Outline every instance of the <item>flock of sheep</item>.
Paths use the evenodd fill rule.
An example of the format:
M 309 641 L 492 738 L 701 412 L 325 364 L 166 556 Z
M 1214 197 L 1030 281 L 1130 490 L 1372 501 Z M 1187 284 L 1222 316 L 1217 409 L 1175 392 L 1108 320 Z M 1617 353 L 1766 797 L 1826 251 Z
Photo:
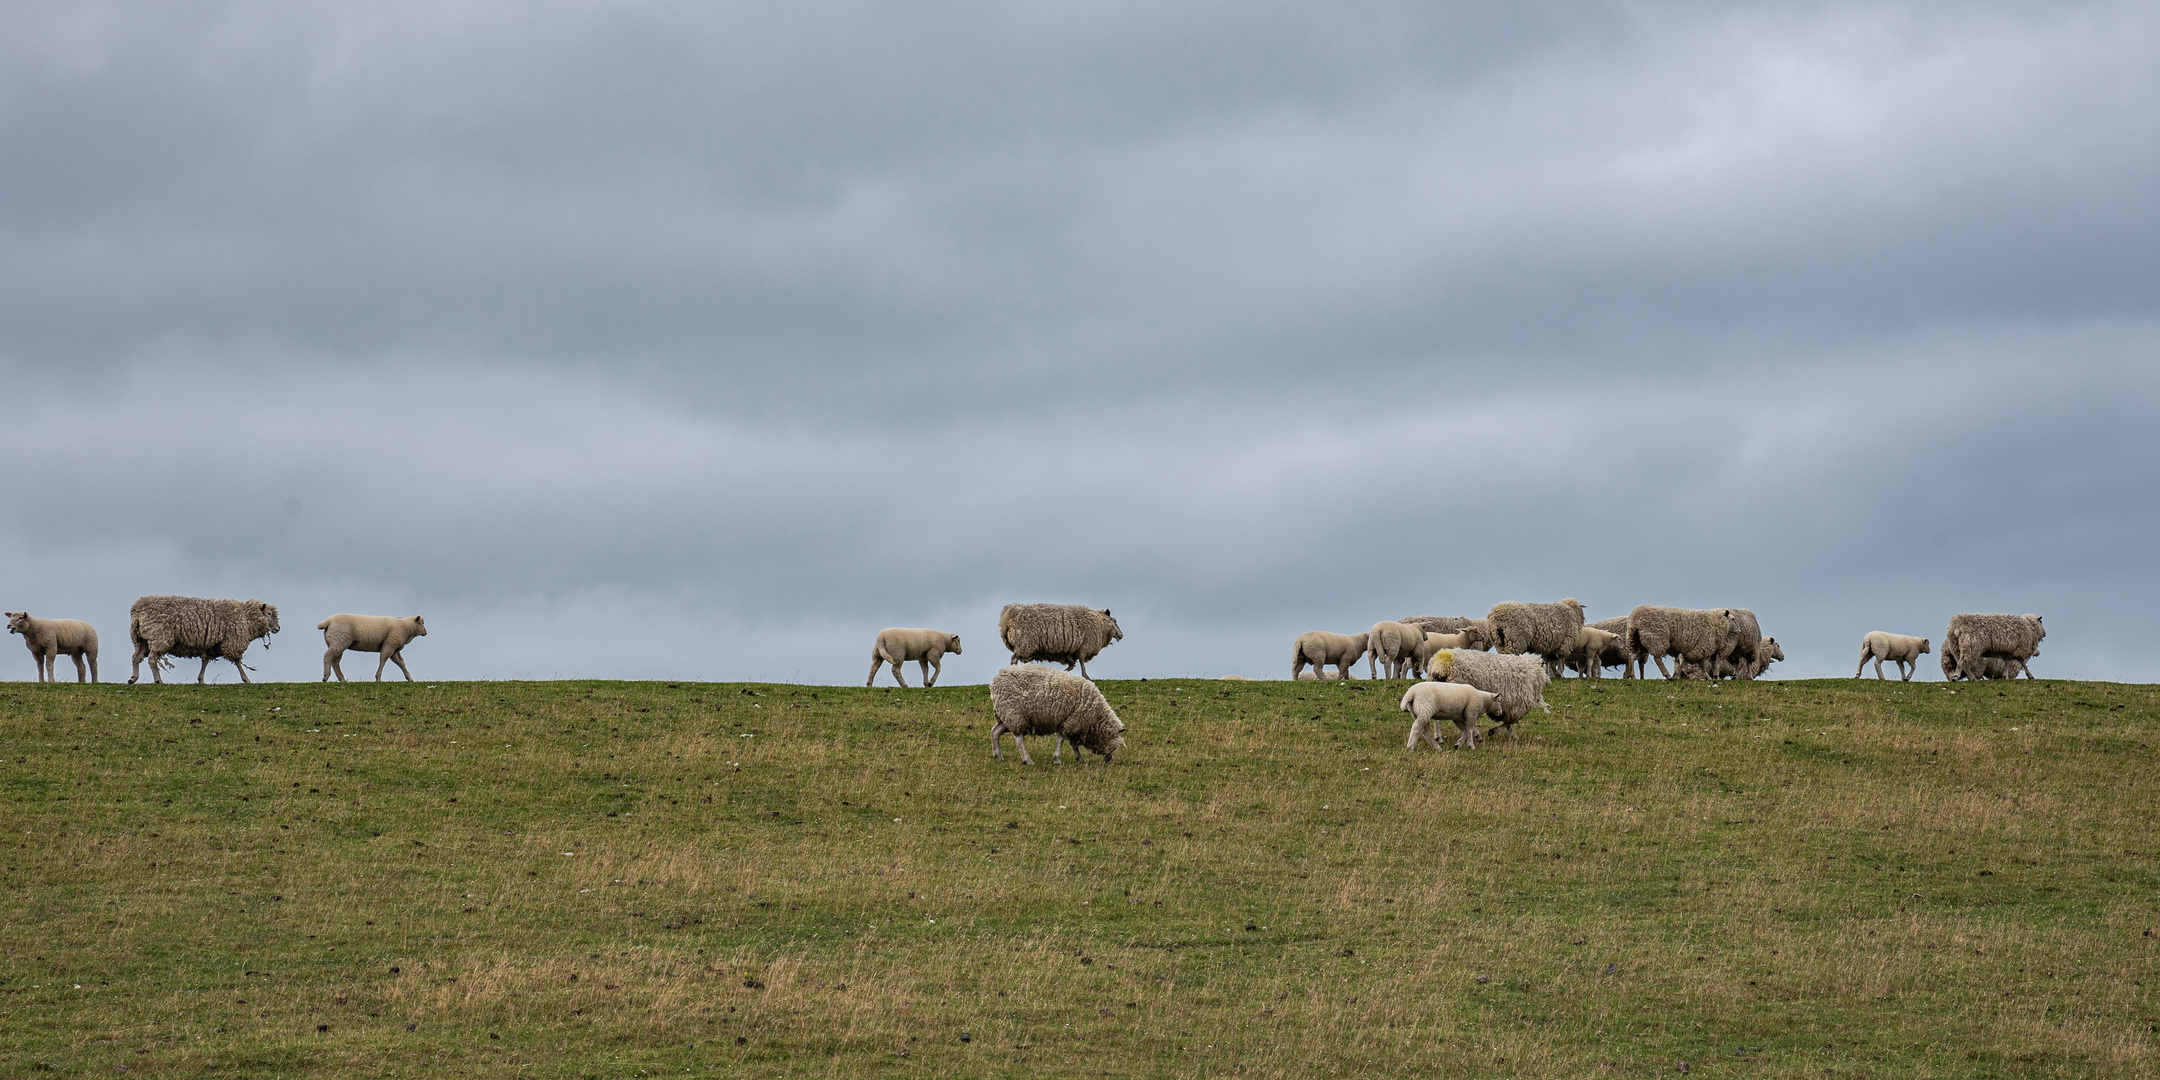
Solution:
M 148 659 L 154 680 L 162 684 L 162 670 L 171 664 L 167 657 L 200 658 L 199 683 L 203 682 L 211 661 L 222 658 L 233 662 L 243 682 L 250 682 L 242 655 L 257 638 L 268 648 L 270 636 L 280 631 L 277 607 L 261 601 L 155 595 L 140 597 L 130 609 L 129 636 L 134 652 L 129 684 L 137 683 L 143 662 Z M 357 615 L 340 613 L 317 625 L 325 635 L 324 682 L 334 674 L 343 683 L 341 657 L 346 650 L 380 653 L 376 681 L 387 663 L 395 662 L 410 682 L 413 678 L 402 657 L 403 646 L 427 632 L 423 618 Z M 7 612 L 9 633 L 22 635 L 38 667 L 38 682 L 57 681 L 56 661 L 62 654 L 75 660 L 79 682 L 90 681 L 98 680 L 99 637 L 90 623 L 69 619 L 38 619 L 25 612 Z
M 1619 618 L 1587 623 L 1581 602 L 1571 597 L 1555 603 L 1504 602 L 1483 617 L 1415 616 L 1380 623 L 1355 635 L 1313 631 L 1296 637 L 1291 678 L 1322 678 L 1331 664 L 1339 681 L 1363 658 L 1370 677 L 1426 679 L 1406 692 L 1399 705 L 1414 717 L 1408 747 L 1423 739 L 1437 750 L 1440 725 L 1452 721 L 1459 731 L 1455 746 L 1475 747 L 1485 717 L 1515 738 L 1515 724 L 1534 709 L 1548 709 L 1541 691 L 1568 670 L 1593 679 L 1618 666 L 1626 679 L 1644 676 L 1649 661 L 1667 678 L 1754 679 L 1785 654 L 1748 608 L 1684 609 L 1644 605 Z M 1000 613 L 999 634 L 1011 660 L 991 681 L 993 756 L 1002 758 L 1001 738 L 1011 735 L 1024 763 L 1032 764 L 1023 738 L 1050 734 L 1057 763 L 1067 741 L 1108 758 L 1124 743 L 1122 722 L 1087 675 L 1086 663 L 1124 635 L 1109 610 L 1054 604 L 1010 604 Z M 158 684 L 170 657 L 199 658 L 198 684 L 214 659 L 229 659 L 247 683 L 246 648 L 280 631 L 277 608 L 264 602 L 159 595 L 140 597 L 130 609 L 131 685 L 146 659 Z M 1938 655 L 1947 680 L 2025 677 L 2046 631 L 2039 615 L 1959 614 L 1951 620 Z M 323 679 L 345 681 L 340 659 L 347 650 L 379 653 L 376 681 L 392 661 L 412 681 L 401 650 L 427 631 L 423 618 L 340 614 L 317 624 L 324 635 Z M 58 657 L 73 658 L 79 681 L 97 681 L 98 636 L 89 623 L 8 612 L 8 631 L 23 636 L 43 681 L 55 680 Z M 922 628 L 888 628 L 875 637 L 868 686 L 885 666 L 904 688 L 903 663 L 918 663 L 925 686 L 934 686 L 945 656 L 962 654 L 960 635 Z M 1932 640 L 1877 631 L 1864 636 L 1858 678 L 1872 660 L 1879 680 L 1887 660 L 1909 681 Z M 1030 661 L 1063 663 L 1065 671 L 1030 665 Z
M 1775 638 L 1763 634 L 1754 612 L 1744 608 L 1686 609 L 1642 605 L 1623 617 L 1588 624 L 1580 601 L 1570 597 L 1556 603 L 1501 602 L 1482 619 L 1453 616 L 1413 616 L 1379 623 L 1363 634 L 1308 632 L 1296 637 L 1291 679 L 1320 679 L 1331 664 L 1338 680 L 1349 679 L 1353 664 L 1366 659 L 1369 677 L 1424 679 L 1406 690 L 1399 707 L 1414 718 L 1406 746 L 1414 750 L 1421 738 L 1437 751 L 1443 724 L 1457 725 L 1457 747 L 1475 748 L 1485 718 L 1497 721 L 1484 737 L 1503 730 L 1516 739 L 1515 724 L 1534 709 L 1550 709 L 1541 696 L 1544 686 L 1570 669 L 1587 678 L 1601 678 L 1606 667 L 1621 667 L 1625 678 L 1643 677 L 1649 661 L 1667 678 L 1753 679 L 1785 655 Z M 1033 764 L 1024 744 L 1025 735 L 1051 735 L 1057 763 L 1065 741 L 1097 752 L 1107 761 L 1123 741 L 1124 724 L 1086 675 L 1085 663 L 1123 635 L 1110 611 L 1069 605 L 1012 604 L 1000 612 L 1000 638 L 1012 658 L 991 680 L 993 757 L 1002 759 L 1001 739 L 1010 733 L 1024 763 Z M 2039 615 L 1960 614 L 1952 618 L 1939 656 L 1946 679 L 2032 677 L 2028 666 L 2046 632 Z M 903 688 L 902 663 L 917 662 L 926 687 L 934 685 L 944 656 L 962 654 L 959 634 L 920 628 L 889 628 L 876 635 L 867 686 L 886 665 Z M 1881 680 L 1884 659 L 1896 664 L 1908 682 L 1931 640 L 1877 631 L 1864 636 L 1858 679 L 1871 659 Z M 1029 665 L 1031 659 L 1064 663 L 1065 672 Z

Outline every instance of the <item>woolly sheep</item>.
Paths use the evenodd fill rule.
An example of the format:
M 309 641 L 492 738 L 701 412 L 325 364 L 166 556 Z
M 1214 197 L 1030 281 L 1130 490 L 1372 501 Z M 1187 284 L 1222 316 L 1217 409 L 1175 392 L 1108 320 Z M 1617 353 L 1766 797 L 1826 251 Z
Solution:
M 1347 635 L 1316 631 L 1299 635 L 1294 646 L 1292 680 L 1299 679 L 1304 668 L 1309 662 L 1313 667 L 1315 678 L 1324 678 L 1324 668 L 1331 663 L 1337 666 L 1337 679 L 1346 680 L 1351 678 L 1350 667 L 1366 653 L 1369 638 L 1368 634 Z
M 1466 617 L 1456 616 L 1412 616 L 1396 620 L 1403 623 L 1420 626 L 1426 633 L 1454 633 L 1474 621 Z
M 1764 637 L 1758 649 L 1757 658 L 1752 678 L 1759 678 L 1771 663 L 1787 659 L 1775 637 Z
M 1466 647 L 1480 651 L 1490 651 L 1495 645 L 1495 632 L 1489 619 L 1480 618 L 1471 620 L 1457 631 L 1471 636 Z
M 1097 752 L 1109 763 L 1114 752 L 1124 745 L 1122 722 L 1095 684 L 1083 677 L 1041 666 L 1017 664 L 999 670 L 989 686 L 994 721 L 991 731 L 993 758 L 1002 761 L 1001 736 L 1011 734 L 1024 764 L 1033 765 L 1024 743 L 1024 736 L 1048 734 L 1054 736 L 1053 764 L 1061 764 L 1062 745 L 1068 740 L 1075 746 L 1077 763 L 1082 747 Z
M 1496 652 L 1512 655 L 1532 653 L 1544 659 L 1550 672 L 1558 673 L 1560 663 L 1576 646 L 1584 621 L 1583 606 L 1573 597 L 1555 603 L 1527 603 L 1510 601 L 1495 605 L 1487 616 L 1492 628 L 1492 641 Z
M 1435 751 L 1443 749 L 1436 736 L 1443 722 L 1452 721 L 1460 728 L 1455 745 L 1462 748 L 1475 748 L 1478 720 L 1488 715 L 1498 719 L 1505 713 L 1497 694 L 1459 683 L 1422 682 L 1411 685 L 1400 701 L 1401 710 L 1413 714 L 1413 723 L 1406 741 L 1406 749 L 1414 751 L 1421 735 Z
M 1502 711 L 1498 719 L 1512 740 L 1518 737 L 1513 725 L 1532 709 L 1551 710 L 1541 694 L 1550 677 L 1544 662 L 1529 656 L 1494 654 L 1461 650 L 1441 650 L 1433 656 L 1428 676 L 1431 680 L 1469 685 L 1498 695 Z
M 1629 614 L 1628 649 L 1631 655 L 1630 677 L 1647 674 L 1641 663 L 1647 658 L 1657 662 L 1662 678 L 1676 677 L 1664 660 L 1668 656 L 1707 664 L 1722 654 L 1728 635 L 1735 633 L 1735 617 L 1731 609 L 1680 609 L 1641 604 Z
M 2015 679 L 2019 673 L 2027 670 L 2024 662 L 2011 657 L 1983 656 L 1977 662 L 1967 665 L 1970 671 L 1969 677 L 1994 680 L 2007 679 Z
M 1602 678 L 1603 668 L 1617 666 L 1622 667 L 1625 675 L 1631 676 L 1630 665 L 1631 656 L 1627 650 L 1627 616 L 1621 616 L 1587 624 L 1585 629 L 1597 629 L 1614 635 L 1613 640 L 1607 643 L 1595 658 L 1584 656 L 1579 660 L 1571 658 L 1568 666 L 1574 667 L 1579 674 L 1588 674 L 1585 664 L 1593 659 L 1598 669 L 1598 675 Z
M 1432 656 L 1442 649 L 1474 649 L 1474 635 L 1467 627 L 1454 633 L 1425 633 L 1421 642 L 1417 645 L 1413 659 L 1413 676 L 1422 679 L 1428 670 Z
M 1010 650 L 1012 664 L 1036 660 L 1061 663 L 1071 672 L 1077 662 L 1082 677 L 1087 675 L 1085 664 L 1110 644 L 1122 639 L 1122 631 L 1108 609 L 1093 609 L 1077 605 L 1037 604 L 1007 604 L 1001 612 L 999 624 L 1001 642 Z
M 1591 625 L 1585 625 L 1579 629 L 1576 645 L 1562 657 L 1566 666 L 1572 667 L 1584 677 L 1595 679 L 1602 677 L 1603 659 L 1606 651 L 1623 638 L 1621 634 Z
M 98 682 L 99 638 L 91 625 L 80 620 L 35 618 L 26 612 L 5 613 L 9 634 L 22 634 L 36 664 L 38 682 L 57 682 L 56 660 L 61 655 L 71 656 L 77 669 L 78 682 Z M 85 679 L 85 658 L 89 664 Z
M 1943 639 L 1943 653 L 1946 675 L 1950 668 L 1953 651 L 1960 666 L 1969 666 L 1980 658 L 1991 656 L 2017 660 L 2028 678 L 2033 677 L 2025 662 L 2037 654 L 2039 643 L 2046 635 L 2041 616 L 2032 614 L 2017 615 L 1960 613 L 1952 618 Z
M 1375 624 L 1368 633 L 1368 678 L 1378 678 L 1378 667 L 1385 665 L 1388 679 L 1402 678 L 1405 670 L 1414 666 L 1417 648 L 1422 643 L 1425 631 L 1419 626 L 1395 621 L 1386 621 Z
M 1918 656 L 1931 652 L 1931 641 L 1927 638 L 1876 631 L 1864 634 L 1862 654 L 1854 677 L 1859 679 L 1872 658 L 1878 679 L 1887 681 L 1882 669 L 1883 661 L 1888 660 L 1896 664 L 1903 681 L 1910 681 L 1917 669 Z
M 157 595 L 140 597 L 130 609 L 129 638 L 135 649 L 129 684 L 137 683 L 142 662 L 149 659 L 154 680 L 161 684 L 166 655 L 202 659 L 197 683 L 203 683 L 211 660 L 221 658 L 232 661 L 244 682 L 250 682 L 242 657 L 249 644 L 260 637 L 269 648 L 268 637 L 280 631 L 277 607 L 257 600 L 238 600 Z
M 947 654 L 962 655 L 960 635 L 925 628 L 887 628 L 879 632 L 873 646 L 873 662 L 865 686 L 871 686 L 880 667 L 889 663 L 893 677 L 902 688 L 906 687 L 901 665 L 908 661 L 919 662 L 925 688 L 933 686 L 941 671 L 942 657 Z
M 1734 625 L 1721 649 L 1721 654 L 1732 661 L 1733 677 L 1748 680 L 1753 679 L 1757 670 L 1757 654 L 1761 646 L 1762 636 L 1759 622 L 1751 609 L 1733 608 Z
M 402 648 L 413 639 L 428 634 L 422 616 L 399 617 L 359 615 L 340 612 L 318 624 L 326 644 L 322 681 L 328 682 L 334 672 L 340 683 L 347 681 L 342 671 L 341 658 L 346 650 L 379 653 L 379 658 L 375 681 L 380 681 L 385 665 L 395 661 L 408 682 L 414 681 L 402 657 Z

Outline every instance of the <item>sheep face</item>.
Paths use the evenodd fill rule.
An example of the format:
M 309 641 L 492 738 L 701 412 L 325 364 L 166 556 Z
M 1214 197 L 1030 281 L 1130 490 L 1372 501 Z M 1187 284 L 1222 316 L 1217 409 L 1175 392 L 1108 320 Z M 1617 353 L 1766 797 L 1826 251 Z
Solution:
M 946 651 L 951 654 L 956 655 L 962 654 L 960 635 L 950 635 L 946 647 Z
M 1926 654 L 1930 653 L 1930 639 L 1922 639 L 1917 650 L 1917 654 Z
M 1123 636 L 1120 627 L 1108 609 L 1101 609 L 1100 614 L 1109 622 L 1109 641 L 1114 642 L 1121 641 Z M 957 640 L 953 651 L 958 651 Z
M 417 615 L 413 617 L 414 632 L 415 636 L 427 636 L 427 631 L 424 620 L 421 616 Z
M 280 632 L 280 628 L 277 607 L 257 600 L 249 600 L 246 605 L 259 611 L 263 614 L 270 633 L 274 634 Z
M 12 634 L 26 634 L 29 617 L 27 612 L 9 612 L 5 614 L 8 620 L 7 624 L 8 632 Z

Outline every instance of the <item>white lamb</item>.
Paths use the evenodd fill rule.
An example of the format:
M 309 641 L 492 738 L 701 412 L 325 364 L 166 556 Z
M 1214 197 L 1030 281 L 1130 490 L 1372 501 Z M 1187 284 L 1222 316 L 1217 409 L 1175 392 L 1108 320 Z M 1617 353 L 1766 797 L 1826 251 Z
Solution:
M 1854 677 L 1859 678 L 1870 660 L 1874 661 L 1876 674 L 1879 680 L 1886 680 L 1882 667 L 1883 661 L 1888 660 L 1896 664 L 1903 681 L 1910 681 L 1917 668 L 1917 657 L 1930 652 L 1931 639 L 1876 631 L 1864 635 L 1862 655 Z
M 937 630 L 918 628 L 887 628 L 878 632 L 873 649 L 873 663 L 865 686 L 873 685 L 877 673 L 882 665 L 889 663 L 894 678 L 901 687 L 906 687 L 901 665 L 908 661 L 919 662 L 925 688 L 934 686 L 941 669 L 942 655 L 962 655 L 960 636 Z
M 1487 715 L 1500 720 L 1505 710 L 1499 703 L 1499 695 L 1464 684 L 1437 682 L 1421 682 L 1410 687 L 1400 700 L 1400 709 L 1413 715 L 1413 721 L 1405 748 L 1414 751 L 1421 736 L 1435 751 L 1443 749 L 1435 734 L 1444 722 L 1453 721 L 1460 731 L 1454 745 L 1461 748 L 1475 749 L 1478 722 Z
M 394 661 L 409 682 L 414 680 L 402 656 L 402 649 L 414 638 L 428 634 L 422 616 L 400 617 L 359 615 L 342 613 L 334 615 L 317 625 L 323 631 L 326 646 L 322 681 L 328 682 L 334 672 L 340 683 L 347 681 L 341 666 L 342 653 L 347 650 L 380 653 L 375 681 L 380 681 L 386 664 Z

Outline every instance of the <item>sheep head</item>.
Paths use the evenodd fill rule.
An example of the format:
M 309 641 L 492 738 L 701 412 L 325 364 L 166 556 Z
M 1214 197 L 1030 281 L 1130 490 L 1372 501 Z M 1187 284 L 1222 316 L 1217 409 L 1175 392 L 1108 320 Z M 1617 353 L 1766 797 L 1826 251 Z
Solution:
M 415 630 L 414 629 L 415 636 L 427 636 L 427 630 L 423 618 L 416 614 L 412 619 Z
M 6 612 L 8 633 L 25 635 L 29 619 L 27 612 Z
M 949 635 L 946 651 L 954 655 L 962 655 L 961 640 L 959 634 Z
M 1917 654 L 1927 654 L 1931 651 L 1930 647 L 1931 639 L 1922 639 L 1920 644 L 1917 650 Z
M 1109 641 L 1114 642 L 1122 640 L 1122 632 L 1117 622 L 1108 609 L 1101 609 L 1100 613 L 1108 623 L 1109 631 Z

